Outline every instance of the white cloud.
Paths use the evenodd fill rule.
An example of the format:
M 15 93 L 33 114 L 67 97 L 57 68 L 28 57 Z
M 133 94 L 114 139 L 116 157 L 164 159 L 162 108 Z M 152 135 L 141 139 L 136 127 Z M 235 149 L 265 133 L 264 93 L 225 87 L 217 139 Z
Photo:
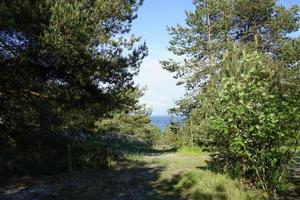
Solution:
M 141 99 L 141 103 L 145 103 L 149 106 L 153 108 L 153 115 L 163 115 L 167 114 L 167 109 L 174 107 L 174 101 L 179 98 L 183 96 L 184 92 L 184 88 L 176 86 L 176 80 L 173 79 L 171 74 L 165 70 L 163 70 L 160 64 L 158 59 L 147 57 L 144 61 L 141 67 L 140 74 L 135 79 L 136 83 L 143 87 L 147 87 L 145 94 Z M 159 50 L 159 47 L 155 48 Z

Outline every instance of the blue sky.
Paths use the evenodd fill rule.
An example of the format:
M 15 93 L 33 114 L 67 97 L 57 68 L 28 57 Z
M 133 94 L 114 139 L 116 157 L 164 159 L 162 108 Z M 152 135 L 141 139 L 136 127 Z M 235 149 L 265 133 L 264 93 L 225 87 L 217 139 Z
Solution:
M 153 115 L 166 115 L 168 109 L 174 107 L 174 102 L 184 95 L 184 89 L 176 85 L 176 80 L 173 79 L 171 74 L 161 68 L 159 61 L 166 59 L 171 58 L 172 54 L 167 51 L 168 43 L 170 38 L 167 31 L 167 26 L 170 26 L 178 24 L 184 24 L 185 20 L 185 10 L 193 10 L 194 7 L 191 0 L 145 0 L 145 2 L 138 12 L 138 17 L 133 24 L 132 31 L 135 35 L 140 36 L 146 41 L 149 49 L 149 55 L 142 64 L 140 74 L 135 79 L 138 84 L 142 87 L 147 87 L 145 94 L 141 99 L 141 103 L 145 103 L 153 109 Z M 300 5 L 300 0 L 280 0 L 279 3 L 288 6 L 292 4 L 296 4 Z

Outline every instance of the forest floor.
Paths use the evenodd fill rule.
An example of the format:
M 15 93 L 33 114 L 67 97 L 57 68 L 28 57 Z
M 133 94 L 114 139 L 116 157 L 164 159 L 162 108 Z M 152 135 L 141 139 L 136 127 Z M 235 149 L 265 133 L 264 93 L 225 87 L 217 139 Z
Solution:
M 164 153 L 158 153 L 150 155 L 128 155 L 109 169 L 94 171 L 74 171 L 70 173 L 53 176 L 35 178 L 31 177 L 12 177 L 8 180 L 0 180 L 0 199 L 3 200 L 69 200 L 125 200 L 175 200 L 179 199 L 220 200 L 244 200 L 259 199 L 257 191 L 247 191 L 241 187 L 239 183 L 223 175 L 214 173 L 206 169 L 207 161 L 209 157 L 208 153 L 197 151 L 183 151 Z

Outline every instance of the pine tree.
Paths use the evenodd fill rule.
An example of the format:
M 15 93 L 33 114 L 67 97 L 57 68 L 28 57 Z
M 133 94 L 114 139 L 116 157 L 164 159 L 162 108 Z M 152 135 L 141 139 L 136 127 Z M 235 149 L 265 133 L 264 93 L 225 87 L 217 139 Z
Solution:
M 280 62 L 282 67 L 286 70 L 278 70 L 278 76 L 283 76 L 282 72 L 290 74 L 289 80 L 291 84 L 297 85 L 299 82 L 299 45 L 299 39 L 291 37 L 291 34 L 299 29 L 299 8 L 292 5 L 289 9 L 276 4 L 276 0 L 257 0 L 253 1 L 243 0 L 223 0 L 219 1 L 201 0 L 194 0 L 195 10 L 186 12 L 186 24 L 168 28 L 171 36 L 169 49 L 176 57 L 162 62 L 162 67 L 174 75 L 174 78 L 178 80 L 178 84 L 186 86 L 186 97 L 176 103 L 179 108 L 171 109 L 176 113 L 180 113 L 192 117 L 197 121 L 201 121 L 209 116 L 212 109 L 212 103 L 216 95 L 215 90 L 219 83 L 222 73 L 223 60 L 224 55 L 228 52 L 233 43 L 238 46 L 243 46 L 257 51 L 272 57 L 276 62 Z M 197 108 L 197 114 L 192 112 Z M 195 122 L 193 126 L 197 126 L 197 122 Z M 199 132 L 207 132 L 203 130 Z
M 148 52 L 145 44 L 136 45 L 140 38 L 134 36 L 130 37 L 124 36 L 130 32 L 132 21 L 137 17 L 136 12 L 143 2 L 139 0 L 77 0 L 73 1 L 65 0 L 44 0 L 40 1 L 24 0 L 15 0 L 11 1 L 3 0 L 0 4 L 0 114 L 1 136 L 9 148 L 14 148 L 26 152 L 39 152 L 35 144 L 46 135 L 68 131 L 74 133 L 92 131 L 96 120 L 110 112 L 118 110 L 131 111 L 136 109 L 141 90 L 134 84 L 133 77 L 138 73 L 141 62 Z M 10 160 L 13 155 L 8 155 Z
M 178 25 L 174 27 L 169 27 L 171 38 L 169 50 L 181 59 L 172 59 L 162 62 L 163 68 L 174 74 L 174 78 L 178 79 L 178 84 L 184 84 L 188 91 L 196 91 L 205 86 L 208 82 L 213 80 L 219 74 L 220 66 L 224 54 L 228 49 L 227 44 L 231 42 L 241 45 L 247 45 L 261 52 L 272 55 L 276 59 L 280 59 L 283 52 L 283 47 L 288 44 L 292 43 L 296 40 L 289 35 L 299 29 L 299 9 L 296 5 L 288 9 L 282 6 L 276 5 L 276 0 L 223 0 L 219 1 L 201 0 L 194 1 L 195 11 L 186 12 L 186 26 Z M 289 46 L 294 49 L 296 47 L 291 45 Z

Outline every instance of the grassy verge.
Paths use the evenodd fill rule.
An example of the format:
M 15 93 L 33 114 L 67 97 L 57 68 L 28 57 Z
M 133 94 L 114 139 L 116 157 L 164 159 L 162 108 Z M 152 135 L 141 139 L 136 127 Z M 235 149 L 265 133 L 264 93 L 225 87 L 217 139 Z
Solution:
M 243 189 L 238 182 L 231 179 L 224 175 L 218 174 L 209 171 L 197 170 L 199 171 L 194 171 L 184 174 L 179 182 L 175 187 L 176 189 L 180 191 L 183 199 L 206 200 L 255 200 L 262 199 L 258 191 L 252 190 L 253 191 Z
M 207 161 L 209 158 L 209 153 L 204 151 L 198 147 L 180 147 L 176 152 L 152 156 L 132 156 L 127 158 L 137 161 L 142 161 L 148 164 L 150 168 L 163 168 L 158 179 L 152 183 L 153 188 L 155 188 L 156 193 L 161 195 L 169 194 L 169 199 L 182 199 L 205 200 L 256 200 L 263 199 L 258 190 L 247 190 L 237 181 L 233 180 L 225 175 L 215 173 L 207 170 Z
M 184 147 L 180 147 L 179 150 L 178 148 L 176 152 L 179 154 L 184 155 L 197 155 L 199 156 L 204 155 L 208 155 L 208 153 L 202 150 L 202 148 L 198 146 L 182 146 Z

